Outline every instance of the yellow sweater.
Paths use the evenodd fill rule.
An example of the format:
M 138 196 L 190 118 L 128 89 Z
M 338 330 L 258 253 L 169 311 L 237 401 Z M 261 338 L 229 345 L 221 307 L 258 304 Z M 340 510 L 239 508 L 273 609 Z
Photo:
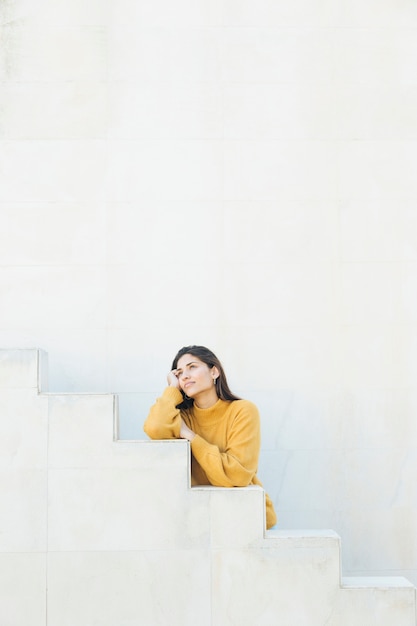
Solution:
M 250 485 L 262 486 L 256 475 L 260 448 L 260 422 L 258 408 L 252 403 L 243 399 L 227 402 L 219 399 L 214 406 L 204 410 L 195 406 L 187 410 L 176 409 L 176 405 L 182 402 L 182 393 L 176 387 L 167 387 L 161 396 L 151 408 L 144 425 L 145 431 L 151 439 L 170 439 L 179 437 L 181 418 L 196 435 L 191 443 L 192 458 L 191 479 L 192 485 L 211 485 L 223 487 L 242 487 Z M 272 502 L 266 493 L 266 525 L 268 529 L 276 523 L 276 516 Z

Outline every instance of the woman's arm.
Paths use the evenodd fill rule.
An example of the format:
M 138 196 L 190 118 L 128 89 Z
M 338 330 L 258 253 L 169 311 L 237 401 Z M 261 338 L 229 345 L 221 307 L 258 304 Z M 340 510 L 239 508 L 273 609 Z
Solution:
M 228 431 L 225 449 L 221 450 L 218 446 L 211 444 L 199 435 L 195 435 L 191 442 L 192 453 L 206 474 L 209 481 L 213 486 L 232 487 L 246 486 L 250 484 L 257 470 L 260 447 L 260 425 L 259 414 L 256 406 L 249 402 L 239 402 L 237 411 Z
M 180 414 L 180 410 L 175 407 L 182 401 L 182 395 L 178 387 L 172 386 L 168 386 L 164 391 L 161 397 L 157 399 L 155 404 L 151 408 L 143 427 L 147 435 L 152 439 L 170 439 L 180 437 L 180 431 L 182 420 Z

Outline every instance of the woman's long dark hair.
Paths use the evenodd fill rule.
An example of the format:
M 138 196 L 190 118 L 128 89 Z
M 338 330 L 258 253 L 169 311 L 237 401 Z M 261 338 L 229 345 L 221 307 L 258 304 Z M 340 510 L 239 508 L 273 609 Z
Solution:
M 177 369 L 178 360 L 186 354 L 189 354 L 196 357 L 206 364 L 210 369 L 215 366 L 219 373 L 219 375 L 216 381 L 216 390 L 219 398 L 226 401 L 230 401 L 239 400 L 240 398 L 233 394 L 230 389 L 227 380 L 222 364 L 213 352 L 207 348 L 203 346 L 192 345 L 181 348 L 178 352 L 173 361 L 171 369 Z M 188 399 L 183 391 L 180 389 L 183 396 L 183 401 L 176 407 L 184 409 L 191 407 L 194 401 L 192 398 Z

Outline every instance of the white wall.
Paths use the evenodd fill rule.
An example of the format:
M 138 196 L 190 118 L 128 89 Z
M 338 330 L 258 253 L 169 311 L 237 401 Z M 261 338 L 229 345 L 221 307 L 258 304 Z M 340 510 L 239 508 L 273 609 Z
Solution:
M 120 393 L 123 437 L 140 438 L 147 409 L 165 385 L 165 373 L 179 346 L 202 342 L 220 355 L 235 391 L 259 403 L 263 422 L 263 447 L 260 474 L 276 503 L 282 527 L 333 527 L 342 537 L 345 573 L 403 573 L 417 584 L 417 496 L 415 486 L 417 467 L 417 175 L 417 5 L 413 2 L 361 2 L 194 0 L 115 1 L 7 0 L 1 3 L 0 99 L 0 347 L 43 347 L 49 354 L 51 391 L 108 391 Z

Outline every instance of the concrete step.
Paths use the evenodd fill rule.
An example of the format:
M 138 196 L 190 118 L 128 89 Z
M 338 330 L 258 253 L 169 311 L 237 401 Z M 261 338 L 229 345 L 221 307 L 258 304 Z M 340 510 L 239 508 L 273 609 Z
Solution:
M 38 349 L 16 349 L 10 350 L 0 349 L 0 389 L 15 388 L 34 388 L 42 391 L 47 389 L 47 367 L 48 365 L 46 352 Z

